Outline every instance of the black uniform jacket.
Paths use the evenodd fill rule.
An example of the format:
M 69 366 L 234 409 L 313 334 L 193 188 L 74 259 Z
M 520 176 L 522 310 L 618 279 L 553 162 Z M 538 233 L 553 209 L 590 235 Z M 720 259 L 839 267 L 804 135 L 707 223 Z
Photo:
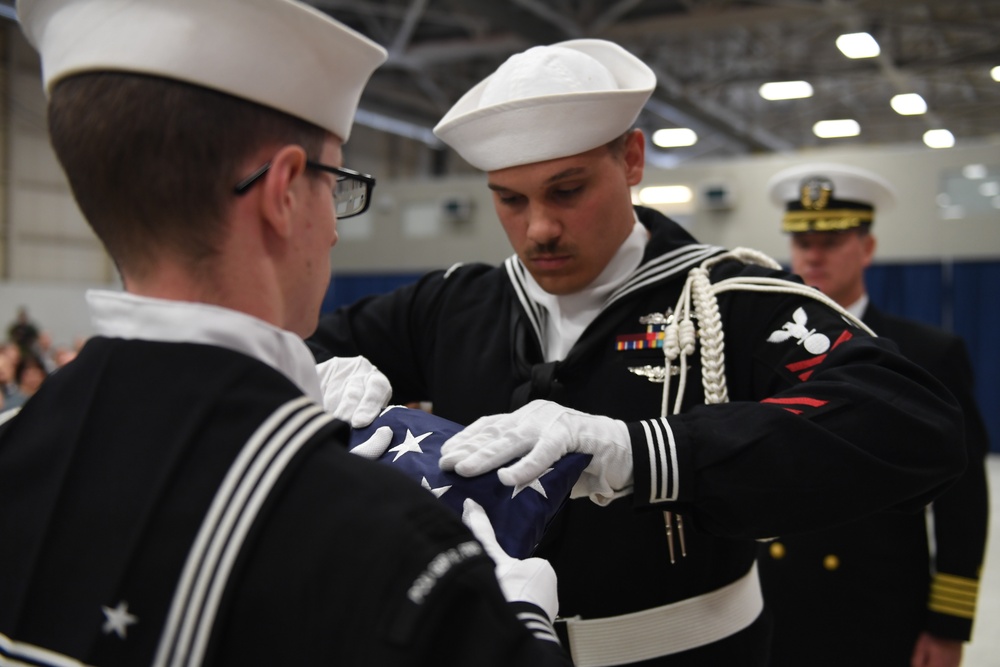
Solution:
M 371 463 L 346 452 L 346 426 L 325 414 L 280 372 L 243 354 L 204 344 L 167 343 L 95 337 L 75 361 L 51 376 L 21 412 L 0 428 L 0 662 L 9 657 L 15 664 L 164 665 L 460 665 L 569 664 L 559 644 L 533 638 L 501 595 L 489 557 L 456 517 L 425 491 L 386 466 Z
M 985 458 L 988 448 L 987 434 L 973 394 L 973 371 L 962 339 L 918 322 L 887 315 L 869 305 L 862 319 L 880 335 L 896 342 L 904 355 L 922 366 L 943 382 L 963 407 L 968 466 L 957 482 L 931 504 L 933 553 L 929 551 L 928 526 L 924 513 L 882 512 L 835 529 L 786 536 L 766 547 L 761 562 L 761 576 L 766 600 L 774 615 L 775 637 L 772 651 L 774 665 L 801 665 L 804 659 L 815 665 L 871 664 L 908 666 L 918 634 L 923 630 L 943 638 L 966 641 L 971 635 L 987 534 L 988 503 Z
M 389 377 L 398 400 L 431 400 L 436 413 L 465 425 L 483 415 L 506 412 L 534 398 L 546 398 L 582 411 L 626 420 L 634 442 L 635 492 L 602 508 L 586 499 L 569 502 L 538 551 L 552 562 L 559 577 L 561 615 L 596 618 L 648 609 L 715 590 L 747 573 L 756 557 L 756 539 L 842 522 L 884 508 L 918 510 L 963 469 L 958 407 L 934 379 L 901 357 L 892 343 L 871 337 L 817 300 L 792 294 L 728 291 L 720 294 L 729 403 L 705 406 L 697 361 L 689 370 L 682 413 L 660 420 L 663 384 L 650 381 L 648 369 L 664 366 L 663 348 L 636 344 L 652 328 L 645 316 L 666 313 L 675 306 L 689 270 L 723 249 L 699 244 L 675 223 L 641 206 L 636 212 L 652 234 L 640 267 L 612 296 L 563 361 L 544 363 L 540 343 L 543 313 L 524 293 L 524 267 L 513 257 L 500 267 L 462 265 L 430 274 L 390 294 L 369 298 L 325 317 L 310 344 L 319 356 L 363 354 Z M 685 515 L 687 556 L 670 565 L 662 511 L 668 509 Z M 731 661 L 724 664 L 758 664 L 762 627 L 749 644 L 702 658 Z M 712 282 L 738 275 L 779 275 L 772 271 L 732 261 L 713 269 Z M 671 396 L 677 392 L 677 377 L 671 379 Z M 789 327 L 802 335 L 782 337 Z M 804 316 L 805 329 L 794 328 Z

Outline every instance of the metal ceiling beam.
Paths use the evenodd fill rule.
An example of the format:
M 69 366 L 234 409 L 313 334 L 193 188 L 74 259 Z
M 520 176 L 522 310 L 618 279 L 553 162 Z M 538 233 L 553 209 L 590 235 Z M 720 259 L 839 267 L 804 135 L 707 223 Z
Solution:
M 531 12 L 556 27 L 568 37 L 574 39 L 584 37 L 584 32 L 577 22 L 564 14 L 560 13 L 549 6 L 537 0 L 512 0 L 515 4 Z
M 390 54 L 398 54 L 404 52 L 409 45 L 418 23 L 426 10 L 427 0 L 411 0 L 410 4 L 394 40 L 388 49 Z

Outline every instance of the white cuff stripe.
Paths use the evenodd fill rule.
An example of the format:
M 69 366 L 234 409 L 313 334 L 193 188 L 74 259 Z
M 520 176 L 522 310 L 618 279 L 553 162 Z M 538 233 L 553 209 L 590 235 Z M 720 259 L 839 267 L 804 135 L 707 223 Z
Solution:
M 665 419 L 640 422 L 645 432 L 649 452 L 650 474 L 650 503 L 678 500 L 679 492 L 679 486 L 677 476 L 677 459 L 676 446 L 672 431 Z
M 652 503 L 656 502 L 662 495 L 665 495 L 665 489 L 662 489 L 662 483 L 658 484 L 658 479 L 661 479 L 659 472 L 661 468 L 661 464 L 662 454 L 655 449 L 654 445 L 655 441 L 652 434 L 649 422 L 643 421 L 640 423 L 642 427 L 646 438 L 650 472 L 650 494 L 649 501 Z
M 670 460 L 669 469 L 670 487 L 668 500 L 677 500 L 679 496 L 679 482 L 677 452 L 676 443 L 672 431 L 666 418 L 660 418 L 660 422 L 666 432 L 669 443 L 669 448 Z
M 669 464 L 667 457 L 666 446 L 664 442 L 663 435 L 660 425 L 657 421 L 651 421 L 650 424 L 655 435 L 655 450 L 657 453 L 657 464 L 658 462 L 657 474 L 659 481 L 658 487 L 653 487 L 655 499 L 661 501 L 668 498 L 669 488 Z
M 518 618 L 533 635 L 537 638 L 552 641 L 560 643 L 551 622 L 544 614 L 524 611 L 517 614 Z

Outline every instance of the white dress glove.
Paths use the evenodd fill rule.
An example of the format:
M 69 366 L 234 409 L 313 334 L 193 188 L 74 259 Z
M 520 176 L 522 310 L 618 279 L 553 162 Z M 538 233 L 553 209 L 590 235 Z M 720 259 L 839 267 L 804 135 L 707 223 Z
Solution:
M 558 612 L 557 578 L 553 568 L 548 561 L 540 558 L 527 558 L 522 560 L 511 557 L 502 548 L 496 539 L 493 527 L 484 509 L 472 499 L 466 499 L 463 504 L 463 521 L 482 545 L 495 564 L 495 574 L 507 602 L 529 602 L 541 608 L 552 623 Z
M 377 429 L 366 441 L 349 450 L 350 453 L 372 461 L 377 460 L 383 456 L 388 449 L 393 439 L 393 432 L 391 426 L 382 426 Z
M 630 439 L 626 424 L 619 420 L 583 413 L 546 400 L 536 400 L 511 413 L 480 418 L 445 442 L 441 449 L 440 466 L 443 470 L 453 470 L 466 477 L 482 474 L 520 457 L 519 461 L 497 471 L 500 482 L 509 486 L 528 484 L 543 474 L 560 458 L 572 451 L 592 455 L 592 460 L 574 487 L 570 497 L 575 498 L 589 496 L 596 504 L 605 505 L 615 498 L 631 493 L 633 482 L 633 464 Z
M 348 423 L 354 428 L 362 428 L 370 425 L 387 405 L 392 393 L 391 385 L 386 377 L 372 363 L 362 356 L 354 357 L 334 357 L 316 366 L 323 397 L 323 407 L 327 412 Z

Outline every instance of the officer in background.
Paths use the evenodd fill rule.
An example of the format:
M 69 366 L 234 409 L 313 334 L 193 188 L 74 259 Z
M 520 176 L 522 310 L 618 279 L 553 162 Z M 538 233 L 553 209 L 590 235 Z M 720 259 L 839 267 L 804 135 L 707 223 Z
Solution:
M 897 343 L 902 353 L 928 370 L 948 387 L 963 407 L 968 467 L 956 483 L 929 506 L 929 522 L 923 513 L 882 512 L 837 528 L 781 537 L 762 548 L 761 575 L 766 601 L 775 616 L 773 666 L 844 665 L 955 667 L 961 662 L 963 643 L 971 637 L 987 533 L 986 431 L 974 398 L 972 368 L 962 339 L 943 330 L 883 313 L 869 302 L 863 274 L 875 254 L 876 240 L 871 231 L 876 213 L 893 202 L 894 190 L 883 178 L 866 170 L 839 164 L 806 164 L 777 173 L 769 185 L 771 200 L 785 209 L 781 231 L 790 234 L 791 270 L 861 319 L 879 335 Z

